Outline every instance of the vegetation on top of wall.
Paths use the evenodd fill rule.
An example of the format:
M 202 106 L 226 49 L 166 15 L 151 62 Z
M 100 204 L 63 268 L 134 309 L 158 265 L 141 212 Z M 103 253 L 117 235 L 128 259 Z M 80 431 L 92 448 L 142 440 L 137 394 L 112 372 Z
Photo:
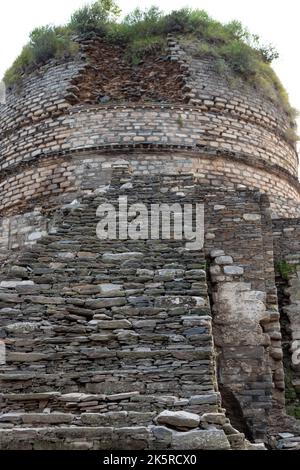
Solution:
M 155 52 L 159 52 L 163 51 L 167 44 L 165 38 L 157 36 L 147 36 L 143 38 L 139 38 L 129 42 L 127 46 L 125 55 L 128 60 L 134 65 L 138 65 L 144 57 Z
M 294 143 L 298 142 L 300 139 L 300 138 L 297 132 L 297 130 L 298 129 L 290 127 L 292 128 L 288 128 L 285 132 L 285 137 L 289 142 Z
M 79 34 L 95 33 L 101 36 L 106 36 L 110 30 L 110 25 L 115 24 L 118 17 L 121 13 L 121 11 L 117 4 L 112 0 L 99 0 L 90 5 L 86 5 L 73 13 L 69 22 L 67 28 Z
M 66 25 L 60 27 L 48 26 L 37 28 L 31 33 L 29 42 L 23 49 L 20 55 L 6 73 L 4 78 L 6 85 L 10 86 L 17 82 L 22 75 L 42 65 L 52 58 L 68 57 L 77 53 L 78 49 L 76 37 L 81 36 L 89 37 L 98 36 L 112 43 L 121 43 L 127 46 L 127 57 L 136 65 L 148 52 L 162 48 L 169 33 L 187 38 L 196 46 L 196 54 L 202 57 L 209 56 L 215 59 L 217 67 L 223 71 L 227 69 L 263 91 L 272 100 L 281 104 L 293 120 L 295 116 L 294 110 L 289 103 L 287 93 L 270 65 L 273 60 L 279 57 L 273 46 L 262 44 L 258 36 L 252 34 L 237 21 L 224 24 L 214 20 L 203 10 L 185 8 L 165 14 L 156 7 L 152 7 L 144 11 L 137 8 L 122 20 L 117 20 L 121 12 L 115 0 L 98 0 L 93 3 L 85 6 L 76 11 Z
M 78 52 L 79 48 L 78 43 L 74 42 L 70 32 L 66 28 L 50 26 L 50 25 L 34 29 L 30 34 L 30 40 L 28 44 L 24 46 L 20 55 L 6 72 L 4 77 L 5 85 L 10 86 L 18 81 L 23 73 L 28 73 L 38 68 L 43 65 L 49 60 L 53 58 L 60 58 L 73 56 Z

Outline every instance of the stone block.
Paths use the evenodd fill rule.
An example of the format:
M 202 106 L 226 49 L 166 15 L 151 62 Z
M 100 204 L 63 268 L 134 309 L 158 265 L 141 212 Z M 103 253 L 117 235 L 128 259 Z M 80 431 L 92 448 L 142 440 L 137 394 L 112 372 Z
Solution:
M 173 411 L 165 410 L 158 415 L 156 419 L 159 424 L 173 427 L 178 429 L 187 428 L 197 428 L 200 422 L 200 416 L 196 414 L 183 411 Z

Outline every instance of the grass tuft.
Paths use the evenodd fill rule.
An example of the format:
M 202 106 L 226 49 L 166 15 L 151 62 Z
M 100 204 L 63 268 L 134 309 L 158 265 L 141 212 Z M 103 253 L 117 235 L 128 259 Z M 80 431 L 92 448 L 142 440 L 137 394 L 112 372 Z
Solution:
M 165 15 L 158 7 L 151 7 L 145 10 L 137 8 L 121 21 L 117 20 L 121 12 L 115 0 L 98 0 L 90 5 L 85 6 L 74 12 L 67 24 L 60 27 L 48 26 L 37 28 L 31 33 L 29 42 L 4 76 L 4 80 L 7 86 L 11 86 L 18 82 L 24 74 L 38 68 L 53 58 L 69 57 L 75 55 L 78 51 L 78 43 L 76 37 L 81 36 L 86 37 L 99 36 L 111 43 L 121 43 L 127 47 L 126 56 L 131 63 L 138 64 L 146 54 L 163 49 L 168 34 L 184 36 L 193 42 L 196 46 L 196 55 L 200 57 L 211 57 L 215 60 L 216 70 L 231 76 L 230 81 L 236 81 L 232 75 L 249 83 L 259 89 L 274 102 L 282 106 L 293 122 L 295 118 L 295 111 L 290 105 L 286 91 L 270 65 L 273 60 L 278 58 L 278 53 L 272 45 L 262 44 L 259 37 L 250 33 L 239 21 L 234 21 L 224 24 L 214 20 L 204 10 L 184 8 Z

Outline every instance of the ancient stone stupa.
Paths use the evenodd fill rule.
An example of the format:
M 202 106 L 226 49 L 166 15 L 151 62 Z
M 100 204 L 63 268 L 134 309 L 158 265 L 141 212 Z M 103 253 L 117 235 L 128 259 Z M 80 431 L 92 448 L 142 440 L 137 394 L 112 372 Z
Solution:
M 76 13 L 67 28 L 42 27 L 31 34 L 31 41 L 5 77 L 6 91 L 0 105 L 0 449 L 221 449 L 300 448 L 300 434 L 296 419 L 300 417 L 300 192 L 294 118 L 283 88 L 269 65 L 274 50 L 250 45 L 250 37 L 236 21 L 224 26 L 210 19 L 204 12 L 182 10 L 165 16 L 153 9 L 127 18 L 122 23 L 113 21 L 115 5 L 104 15 L 101 1 Z M 101 204 L 117 206 L 121 198 L 131 207 L 167 204 L 178 212 L 186 204 L 204 207 L 204 242 L 191 251 L 180 237 L 129 237 L 126 230 L 104 240 L 95 231 L 103 216 L 98 209 Z M 137 217 L 138 209 L 129 218 L 129 224 Z M 79 21 L 88 14 L 91 23 Z

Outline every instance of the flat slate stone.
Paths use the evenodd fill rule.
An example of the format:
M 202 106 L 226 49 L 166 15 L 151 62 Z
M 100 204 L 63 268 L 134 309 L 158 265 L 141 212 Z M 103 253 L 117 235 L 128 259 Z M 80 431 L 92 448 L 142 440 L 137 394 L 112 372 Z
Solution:
M 196 414 L 183 411 L 173 411 L 165 410 L 158 415 L 157 420 L 158 423 L 161 424 L 172 426 L 176 428 L 197 428 L 199 424 L 200 420 L 200 416 Z
M 143 253 L 139 252 L 124 252 L 122 253 L 104 253 L 102 257 L 103 261 L 121 261 L 131 259 L 136 259 L 141 258 L 145 255 Z
M 125 319 L 121 319 L 119 320 L 97 320 L 98 329 L 130 329 L 132 326 L 131 322 Z
M 230 446 L 229 442 L 223 430 L 219 430 L 195 430 L 184 432 L 173 431 L 172 442 L 172 448 L 176 450 L 185 450 L 187 449 L 192 450 L 196 449 L 203 450 L 229 450 Z
M 227 275 L 242 275 L 244 273 L 244 269 L 242 267 L 236 266 L 224 266 L 224 273 Z

